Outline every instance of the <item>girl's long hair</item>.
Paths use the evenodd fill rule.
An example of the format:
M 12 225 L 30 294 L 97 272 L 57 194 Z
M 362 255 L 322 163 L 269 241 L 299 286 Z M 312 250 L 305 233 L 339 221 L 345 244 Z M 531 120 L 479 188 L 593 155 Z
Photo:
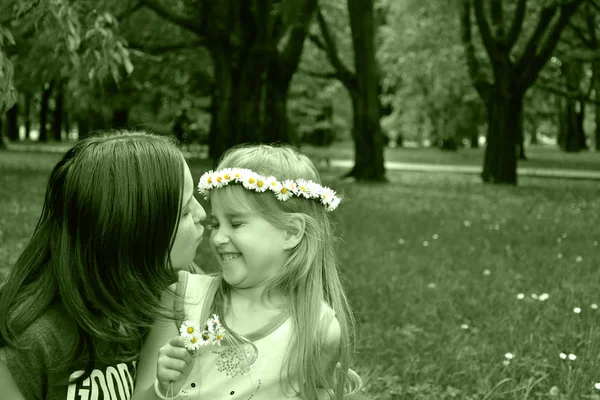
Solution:
M 40 218 L 31 239 L 11 270 L 0 291 L 0 346 L 9 345 L 23 347 L 18 336 L 50 307 L 61 307 L 78 328 L 78 341 L 69 358 L 55 369 L 67 368 L 85 361 L 85 372 L 78 380 L 88 377 L 97 358 L 107 362 L 134 360 L 138 357 L 145 334 L 157 316 L 169 314 L 160 305 L 160 295 L 176 278 L 169 255 L 174 233 L 177 227 L 183 188 L 183 157 L 174 140 L 141 132 L 114 131 L 86 137 L 65 153 L 51 173 Z
M 303 239 L 293 251 L 280 273 L 267 285 L 266 296 L 279 290 L 288 300 L 288 307 L 293 320 L 295 339 L 286 357 L 287 366 L 283 372 L 289 377 L 297 376 L 300 388 L 295 388 L 311 399 L 318 398 L 317 388 L 322 387 L 339 399 L 349 392 L 348 387 L 356 389 L 360 384 L 350 369 L 354 347 L 354 320 L 339 277 L 335 253 L 335 242 L 332 224 L 324 206 L 316 201 L 293 197 L 284 202 L 278 201 L 272 193 L 254 193 L 231 185 L 218 189 L 233 202 L 244 203 L 275 226 L 284 229 L 291 228 L 285 223 L 291 213 L 304 217 L 305 229 Z M 288 179 L 309 179 L 320 184 L 320 177 L 312 161 L 290 146 L 253 145 L 234 147 L 225 153 L 218 164 L 217 169 L 230 168 L 247 168 L 261 175 L 275 177 L 280 181 Z M 323 318 L 324 304 L 332 309 L 340 325 L 341 337 L 339 352 L 339 361 L 334 382 L 324 378 L 326 371 L 321 370 L 323 339 L 328 327 L 323 325 L 332 319 Z M 226 288 L 222 288 L 215 300 L 226 301 L 228 294 Z

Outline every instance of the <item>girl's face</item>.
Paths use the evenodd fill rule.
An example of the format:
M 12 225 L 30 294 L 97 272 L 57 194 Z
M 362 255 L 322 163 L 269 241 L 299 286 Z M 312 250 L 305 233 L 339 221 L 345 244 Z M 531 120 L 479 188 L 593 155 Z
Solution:
M 223 278 L 231 286 L 244 289 L 259 287 L 269 278 L 276 276 L 286 261 L 289 255 L 284 247 L 286 231 L 274 226 L 261 216 L 244 205 L 242 188 L 231 188 L 233 193 L 224 194 L 222 190 L 214 190 L 211 194 L 212 213 L 210 227 L 211 231 L 210 240 L 211 246 L 223 271 Z
M 194 196 L 194 186 L 192 177 L 188 165 L 184 161 L 184 185 L 181 210 L 180 213 L 178 226 L 170 253 L 171 260 L 174 268 L 178 270 L 183 269 L 191 263 L 195 256 L 197 248 L 201 241 L 204 229 L 201 223 L 206 217 L 205 211 Z

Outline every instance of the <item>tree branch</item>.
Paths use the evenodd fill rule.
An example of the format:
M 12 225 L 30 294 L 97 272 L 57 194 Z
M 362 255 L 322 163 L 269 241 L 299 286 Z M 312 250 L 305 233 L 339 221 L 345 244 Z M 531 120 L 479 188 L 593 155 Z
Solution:
M 463 0 L 463 4 L 460 15 L 461 21 L 461 27 L 462 33 L 461 37 L 465 53 L 469 75 L 474 86 L 481 98 L 485 99 L 486 86 L 489 85 L 480 70 L 480 66 L 476 56 L 475 49 L 472 40 L 471 21 L 470 16 L 471 8 L 471 4 L 470 0 Z
M 340 81 L 348 88 L 355 89 L 356 81 L 356 77 L 354 73 L 347 68 L 339 57 L 337 46 L 321 11 L 318 5 L 316 11 L 319 27 L 324 40 L 324 50 L 329 61 L 336 70 Z
M 132 6 L 128 8 L 118 15 L 114 17 L 119 21 L 121 21 L 125 19 L 138 10 L 144 6 L 143 2 L 140 0 L 141 1 L 136 1 Z
M 546 29 L 552 20 L 557 11 L 557 5 L 552 5 L 554 6 L 544 8 L 541 12 L 539 20 L 534 32 L 531 36 L 517 64 L 516 68 L 517 74 L 519 74 L 526 70 L 537 52 L 540 41 Z
M 569 20 L 568 25 L 575 33 L 580 39 L 586 47 L 592 47 L 591 42 L 585 35 L 582 30 L 578 27 L 571 21 L 570 22 Z
M 494 31 L 494 35 L 497 40 L 503 40 L 505 32 L 504 31 L 504 15 L 502 5 L 502 0 L 491 0 L 491 14 L 492 24 Z
M 200 36 L 204 36 L 203 30 L 197 23 L 197 19 L 183 16 L 173 12 L 167 7 L 162 4 L 161 0 L 140 0 L 143 4 L 152 10 L 158 15 L 163 18 Z
M 582 101 L 588 103 L 600 106 L 600 100 L 596 100 L 589 97 L 590 96 L 585 96 L 581 93 L 577 91 L 570 91 L 565 89 L 550 85 L 544 84 L 537 84 L 536 88 L 565 98 Z
M 151 54 L 156 55 L 173 51 L 189 49 L 194 48 L 201 47 L 205 45 L 205 41 L 195 41 L 191 42 L 174 43 L 166 45 L 162 45 L 150 46 L 139 43 L 129 43 L 128 47 L 142 52 Z
M 545 42 L 541 44 L 540 51 L 536 54 L 523 72 L 521 77 L 524 83 L 530 86 L 534 83 L 538 74 L 552 54 L 560 38 L 561 33 L 572 16 L 584 0 L 576 0 L 560 7 L 560 15 L 557 21 L 550 29 L 550 31 L 546 38 Z
M 513 47 L 517 41 L 521 31 L 523 24 L 525 15 L 526 7 L 526 0 L 519 0 L 512 25 L 506 38 L 506 44 L 509 50 Z
M 596 25 L 596 18 L 594 13 L 588 3 L 586 8 L 585 19 L 587 29 L 590 35 L 590 40 L 591 48 L 596 49 L 598 48 L 598 40 L 595 27 Z
M 493 64 L 494 62 L 499 61 L 497 42 L 493 36 L 483 8 L 483 0 L 474 0 L 474 7 L 476 19 L 479 29 L 484 46 Z

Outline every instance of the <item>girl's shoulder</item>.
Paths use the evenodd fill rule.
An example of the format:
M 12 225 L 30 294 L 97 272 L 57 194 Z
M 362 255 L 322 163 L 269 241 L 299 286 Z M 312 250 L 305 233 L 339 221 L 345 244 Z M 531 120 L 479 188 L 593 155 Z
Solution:
M 326 347 L 335 348 L 339 345 L 341 337 L 341 327 L 339 322 L 336 317 L 335 312 L 328 304 L 324 302 L 322 306 L 321 317 L 322 327 L 324 335 L 324 346 Z

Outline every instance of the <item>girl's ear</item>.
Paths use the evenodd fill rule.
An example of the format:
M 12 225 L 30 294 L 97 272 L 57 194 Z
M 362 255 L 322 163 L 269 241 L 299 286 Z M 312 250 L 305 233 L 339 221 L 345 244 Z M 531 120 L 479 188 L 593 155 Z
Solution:
M 305 219 L 302 214 L 290 214 L 288 222 L 288 227 L 285 233 L 284 250 L 291 250 L 295 248 L 299 244 L 303 237 L 305 232 L 305 228 L 306 224 Z

